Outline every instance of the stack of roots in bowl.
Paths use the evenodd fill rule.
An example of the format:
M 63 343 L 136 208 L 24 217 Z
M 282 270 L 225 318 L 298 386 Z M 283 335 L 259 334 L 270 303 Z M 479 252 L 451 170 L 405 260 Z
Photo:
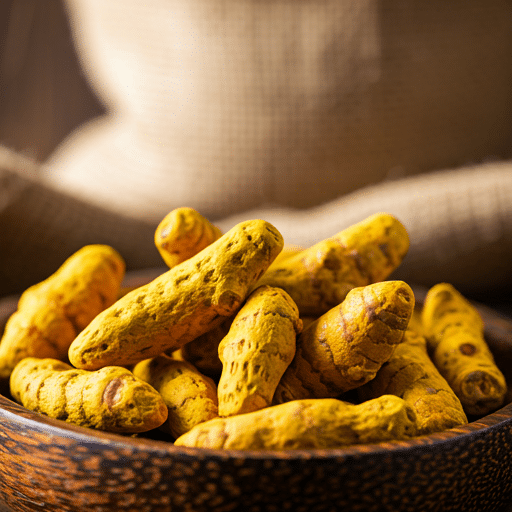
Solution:
M 28 409 L 81 426 L 128 435 L 159 436 L 178 446 L 267 450 L 334 448 L 357 444 L 409 439 L 453 428 L 498 409 L 506 401 L 507 385 L 484 338 L 484 324 L 476 307 L 448 282 L 431 287 L 420 306 L 409 283 L 387 279 L 406 256 L 410 241 L 405 227 L 394 216 L 380 212 L 310 247 L 290 247 L 272 224 L 260 219 L 241 222 L 224 234 L 194 209 L 183 207 L 169 212 L 155 231 L 155 245 L 169 269 L 141 286 L 124 287 L 125 265 L 122 257 L 112 246 L 87 245 L 65 261 L 55 274 L 26 290 L 6 325 L 0 346 L 0 383 L 14 399 Z

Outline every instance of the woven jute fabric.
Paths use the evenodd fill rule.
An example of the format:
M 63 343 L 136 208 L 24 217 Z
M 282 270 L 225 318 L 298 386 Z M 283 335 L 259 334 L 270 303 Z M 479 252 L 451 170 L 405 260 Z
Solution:
M 400 179 L 365 187 L 334 201 L 303 211 L 284 209 L 257 210 L 227 219 L 219 224 L 225 229 L 245 217 L 262 216 L 274 224 L 282 232 L 285 239 L 304 247 L 330 236 L 376 212 L 388 212 L 396 216 L 406 227 L 410 238 L 410 249 L 402 264 L 393 276 L 427 287 L 442 281 L 450 282 L 468 294 L 485 294 L 498 289 L 502 291 L 512 283 L 512 161 L 488 163 L 449 170 L 438 171 Z
M 265 204 L 301 208 L 311 207 L 388 178 L 465 165 L 490 157 L 512 158 L 512 10 L 508 1 L 459 0 L 422 2 L 358 0 L 66 0 L 72 29 L 84 71 L 109 112 L 72 135 L 53 156 L 47 178 L 54 186 L 119 212 L 157 220 L 172 206 L 186 204 L 215 219 Z
M 102 243 L 112 245 L 123 255 L 129 268 L 140 268 L 163 265 L 162 261 L 153 244 L 154 225 L 134 218 L 129 218 L 95 206 L 42 184 L 38 178 L 42 171 L 40 164 L 0 146 L 0 295 L 19 293 L 29 286 L 46 278 L 60 266 L 68 256 L 87 244 Z
M 495 162 L 476 166 L 415 176 L 366 187 L 328 203 L 304 210 L 284 208 L 260 208 L 222 219 L 217 223 L 224 232 L 238 222 L 252 218 L 265 218 L 279 229 L 288 243 L 307 247 L 376 212 L 383 211 L 396 215 L 404 224 L 409 232 L 411 247 L 404 261 L 393 277 L 428 286 L 443 281 L 451 282 L 463 292 L 472 295 L 498 293 L 507 296 L 512 280 L 512 162 Z M 119 250 L 126 260 L 130 270 L 164 265 L 153 243 L 155 224 L 95 206 L 42 184 L 36 177 L 46 171 L 34 162 L 4 149 L 0 154 L 0 295 L 22 291 L 28 286 L 45 278 L 76 250 L 87 243 L 107 243 Z
M 412 247 L 396 276 L 425 285 L 447 280 L 469 293 L 505 288 L 512 282 L 512 12 L 509 1 L 466 0 L 419 2 L 362 0 L 66 0 L 66 5 L 81 67 L 107 112 L 72 133 L 43 166 L 11 154 L 0 162 L 3 200 L 0 206 L 0 253 L 1 283 L 7 291 L 44 277 L 83 243 L 106 242 L 121 250 L 131 269 L 161 264 L 152 241 L 152 231 L 167 212 L 179 206 L 192 206 L 226 230 L 239 220 L 262 217 L 274 223 L 288 243 L 308 246 L 379 210 L 393 213 L 408 227 Z

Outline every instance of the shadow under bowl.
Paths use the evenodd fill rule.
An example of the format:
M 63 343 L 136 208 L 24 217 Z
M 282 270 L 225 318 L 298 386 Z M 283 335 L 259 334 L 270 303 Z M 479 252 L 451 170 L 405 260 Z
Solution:
M 201 512 L 242 511 L 406 511 L 465 510 L 478 512 L 495 510 L 512 498 L 512 404 L 460 427 L 407 441 L 400 441 L 325 450 L 263 451 L 214 450 L 178 447 L 164 440 L 121 436 L 78 427 L 34 413 L 0 395 L 0 498 L 15 511 L 95 512 L 118 511 L 148 512 L 181 511 Z M 478 306 L 486 325 L 486 337 L 499 365 L 511 383 L 512 361 L 512 321 L 490 309 Z M 414 288 L 419 304 L 425 292 Z M 15 308 L 16 300 L 8 308 L 3 301 L 3 311 Z M 131 284 L 136 282 L 137 276 L 132 276 Z

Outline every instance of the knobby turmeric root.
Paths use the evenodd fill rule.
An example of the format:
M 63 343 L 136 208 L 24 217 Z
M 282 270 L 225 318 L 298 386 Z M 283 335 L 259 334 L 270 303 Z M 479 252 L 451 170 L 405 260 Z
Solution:
M 181 207 L 170 211 L 158 225 L 154 235 L 154 241 L 157 248 L 165 263 L 171 268 L 195 255 L 199 252 L 222 236 L 220 229 L 212 224 L 207 219 L 194 209 L 187 207 Z
M 161 425 L 167 419 L 167 408 L 160 394 L 148 384 L 136 378 L 127 369 L 119 367 L 106 367 L 94 372 L 74 369 L 70 365 L 55 359 L 24 358 L 15 368 L 11 375 L 10 384 L 12 397 L 26 408 L 56 419 L 63 420 L 76 425 L 117 433 L 136 433 L 148 431 Z
M 121 256 L 111 247 L 103 245 L 90 245 L 84 247 L 68 258 L 52 276 L 28 289 L 21 295 L 17 310 L 8 320 L 0 345 L 0 380 L 7 386 L 9 376 L 17 363 L 26 357 L 33 356 L 41 358 L 49 357 L 66 360 L 68 349 L 73 340 L 90 322 L 99 313 L 114 303 L 117 298 L 124 275 L 125 265 Z
M 176 440 L 175 445 L 219 449 L 283 450 L 290 449 L 320 449 L 341 447 L 347 445 L 407 439 L 416 436 L 416 420 L 414 410 L 403 400 L 391 394 L 361 404 L 355 405 L 335 399 L 311 399 L 294 401 L 253 412 L 225 418 L 214 419 L 197 426 Z
M 327 239 L 284 259 L 279 263 L 273 264 L 258 283 L 283 288 L 292 298 L 298 306 L 300 314 L 306 316 L 319 316 L 341 303 L 351 289 L 382 281 L 401 263 L 409 248 L 409 239 L 405 227 L 393 216 L 384 213 L 373 215 Z
M 164 356 L 153 358 L 139 362 L 133 369 L 133 374 L 138 378 L 148 383 L 160 393 L 168 409 L 168 415 L 167 420 L 160 428 L 169 432 L 175 438 L 180 436 L 198 424 L 218 416 L 218 407 L 217 388 L 213 380 L 203 375 L 188 362 L 174 360 Z
M 270 405 L 276 388 L 283 374 L 295 355 L 296 335 L 301 332 L 302 322 L 299 317 L 297 308 L 288 294 L 281 289 L 268 286 L 261 286 L 251 293 L 246 302 L 236 316 L 226 337 L 219 344 L 219 356 L 223 365 L 222 373 L 218 384 L 219 416 L 230 416 L 262 409 Z
M 297 339 L 296 355 L 284 374 L 275 392 L 274 403 L 282 403 L 292 400 L 310 398 L 334 398 L 342 393 L 363 385 L 374 377 L 382 364 L 390 358 L 396 347 L 402 340 L 415 304 L 413 290 L 403 281 L 385 281 L 351 290 L 344 301 L 308 326 Z
M 359 389 L 359 395 L 362 400 L 369 400 L 385 394 L 392 394 L 403 398 L 414 410 L 417 417 L 418 435 L 425 435 L 462 425 L 468 422 L 461 403 L 447 382 L 440 374 L 428 355 L 425 337 L 409 329 L 405 333 L 403 342 L 398 345 L 390 359 L 384 363 L 373 379 Z
M 100 314 L 74 340 L 69 349 L 69 358 L 74 367 L 92 370 L 113 364 L 124 366 L 157 356 L 166 351 L 170 353 L 219 325 L 238 310 L 248 293 L 250 288 L 261 276 L 284 246 L 282 236 L 272 225 L 262 220 L 254 220 L 240 223 L 204 250 L 118 300 L 115 304 Z
M 505 378 L 495 363 L 493 356 L 485 340 L 483 320 L 475 307 L 449 283 L 439 283 L 428 291 L 422 311 L 422 322 L 428 341 L 428 347 L 435 365 L 459 398 L 467 414 L 472 415 L 484 415 L 503 405 L 507 389 Z

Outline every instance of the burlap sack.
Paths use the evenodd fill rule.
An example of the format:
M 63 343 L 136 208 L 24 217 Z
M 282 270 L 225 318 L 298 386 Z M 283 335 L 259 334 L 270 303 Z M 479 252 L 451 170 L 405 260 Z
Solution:
M 86 126 L 68 140 L 51 160 L 51 184 L 114 211 L 155 221 L 174 206 L 188 204 L 214 219 L 266 204 L 299 208 L 311 207 L 385 179 L 467 164 L 491 156 L 512 157 L 512 12 L 508 1 L 461 0 L 423 2 L 360 0 L 66 0 L 83 68 L 111 114 Z
M 46 278 L 60 266 L 66 258 L 86 244 L 104 243 L 114 247 L 124 256 L 128 268 L 132 269 L 162 266 L 163 262 L 154 246 L 153 237 L 155 228 L 153 224 L 114 213 L 108 209 L 100 208 L 41 183 L 40 176 L 48 171 L 35 161 L 0 146 L 0 296 L 21 292 L 29 286 Z
M 1 284 L 9 281 L 12 290 L 44 276 L 84 242 L 112 243 L 127 259 L 131 269 L 160 263 L 150 235 L 159 220 L 173 207 L 193 206 L 226 230 L 238 220 L 261 216 L 274 223 L 290 244 L 309 245 L 376 211 L 389 211 L 405 222 L 413 246 L 396 276 L 427 285 L 446 279 L 470 295 L 507 290 L 512 282 L 512 163 L 505 161 L 512 156 L 512 12 L 508 1 L 461 0 L 424 2 L 351 0 L 70 0 L 66 1 L 83 68 L 109 113 L 83 127 L 64 142 L 46 166 L 35 169 L 36 180 L 22 176 L 34 164 L 15 157 L 15 163 L 0 169 L 0 179 L 7 183 L 0 211 L 0 230 L 10 242 L 0 250 Z

